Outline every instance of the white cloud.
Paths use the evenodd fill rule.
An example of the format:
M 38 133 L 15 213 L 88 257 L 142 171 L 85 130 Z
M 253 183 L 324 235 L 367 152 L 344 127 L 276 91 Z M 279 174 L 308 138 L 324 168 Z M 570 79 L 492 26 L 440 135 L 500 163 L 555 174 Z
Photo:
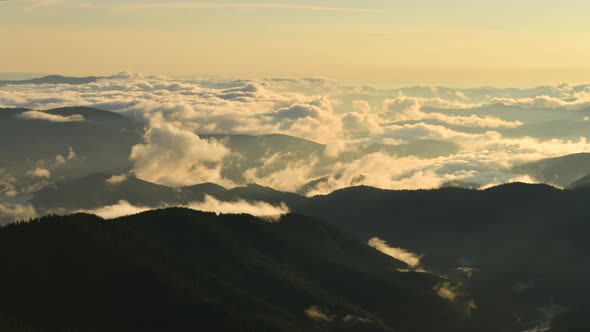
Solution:
M 112 185 L 117 185 L 122 183 L 126 181 L 127 179 L 127 175 L 114 175 L 107 179 L 106 182 L 107 184 Z
M 228 202 L 218 200 L 213 197 L 207 195 L 203 202 L 196 202 L 188 204 L 188 207 L 192 209 L 220 214 L 240 214 L 245 213 L 271 221 L 279 221 L 282 216 L 289 213 L 289 208 L 283 203 L 278 206 L 276 206 L 263 202 L 250 202 L 242 200 Z
M 137 177 L 144 180 L 160 184 L 172 186 L 192 185 L 210 181 L 220 183 L 226 182 L 220 177 L 221 161 L 230 151 L 220 143 L 201 139 L 198 135 L 187 130 L 180 129 L 169 123 L 165 122 L 161 116 L 154 116 L 150 121 L 150 128 L 145 132 L 144 142 L 133 147 L 130 158 L 134 165 L 134 172 Z
M 276 169 L 275 166 L 283 163 L 281 156 L 276 154 L 268 157 L 260 167 L 252 168 L 245 171 L 244 176 L 247 182 L 254 183 L 284 191 L 294 192 L 302 185 L 309 181 L 319 160 L 317 156 L 311 156 L 307 159 L 303 160 L 298 160 L 286 163 L 283 167 Z
M 423 105 L 429 104 L 429 100 L 417 98 L 400 97 L 393 99 L 388 99 L 384 101 L 384 117 L 396 121 L 407 121 L 412 120 L 416 121 L 429 119 L 438 121 L 450 125 L 463 127 L 488 128 L 515 128 L 521 126 L 523 123 L 519 121 L 506 121 L 496 117 L 471 115 L 449 115 L 440 113 L 424 112 L 420 109 Z M 458 108 L 466 108 L 474 105 L 463 105 Z
M 19 117 L 23 119 L 30 120 L 39 120 L 53 122 L 61 123 L 70 122 L 79 122 L 84 121 L 84 116 L 76 114 L 75 115 L 65 116 L 38 111 L 27 111 L 22 113 Z
M 507 105 L 518 106 L 533 110 L 546 108 L 553 109 L 563 109 L 573 111 L 579 110 L 590 107 L 590 92 L 576 93 L 577 98 L 565 100 L 559 98 L 546 95 L 543 95 L 530 98 L 494 98 L 493 102 L 501 103 Z
M 206 212 L 213 212 L 217 214 L 249 214 L 270 222 L 279 222 L 282 216 L 289 213 L 289 209 L 284 203 L 276 206 L 263 202 L 250 202 L 242 200 L 234 201 L 221 201 L 210 196 L 206 196 L 203 201 L 190 203 L 183 207 Z M 106 219 L 118 218 L 118 217 L 136 214 L 150 210 L 170 207 L 166 205 L 154 206 L 141 206 L 130 204 L 128 201 L 122 200 L 115 204 L 91 210 L 80 210 L 75 212 L 94 214 Z
M 126 201 L 122 200 L 116 204 L 102 207 L 97 209 L 91 210 L 81 210 L 76 212 L 92 214 L 97 215 L 103 218 L 108 219 L 117 218 L 123 216 L 132 215 L 153 209 L 152 208 L 143 206 L 137 206 L 133 205 Z
M 33 177 L 44 178 L 50 178 L 51 174 L 49 170 L 42 168 L 35 168 L 35 169 L 28 172 L 29 175 Z
M 390 247 L 387 242 L 377 237 L 368 240 L 369 247 L 370 246 L 385 254 L 403 262 L 407 264 L 413 268 L 419 267 L 420 263 L 420 256 L 401 248 Z

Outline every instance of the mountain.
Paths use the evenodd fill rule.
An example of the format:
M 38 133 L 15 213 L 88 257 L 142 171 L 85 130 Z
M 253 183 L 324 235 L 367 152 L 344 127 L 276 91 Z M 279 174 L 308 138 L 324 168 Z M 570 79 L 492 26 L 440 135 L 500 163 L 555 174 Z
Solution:
M 0 86 L 9 85 L 15 85 L 38 84 L 60 84 L 79 85 L 92 83 L 96 82 L 100 78 L 95 76 L 87 77 L 67 77 L 59 75 L 51 75 L 42 77 L 24 80 L 0 80 Z
M 47 186 L 33 193 L 28 201 L 40 215 L 55 213 L 65 214 L 83 210 L 93 210 L 109 206 L 115 205 L 121 201 L 125 201 L 135 206 L 156 208 L 160 207 L 185 205 L 196 202 L 202 202 L 208 196 L 227 202 L 243 201 L 252 202 L 263 202 L 275 205 L 286 204 L 290 206 L 301 206 L 306 199 L 298 194 L 278 191 L 270 188 L 252 184 L 246 186 L 229 189 L 211 183 L 207 183 L 191 186 L 174 188 L 147 182 L 130 175 L 120 175 L 97 173 L 87 176 L 62 181 Z
M 575 181 L 568 185 L 566 189 L 573 190 L 577 190 L 586 189 L 590 188 L 590 175 L 587 175 Z
M 0 228 L 0 260 L 4 268 L 0 278 L 0 324 L 35 331 L 65 330 L 72 331 L 151 331 L 174 330 L 235 331 L 403 331 L 487 331 L 472 327 L 476 322 L 464 316 L 462 301 L 450 302 L 437 296 L 433 288 L 445 280 L 429 273 L 398 272 L 405 264 L 386 256 L 331 226 L 308 217 L 289 215 L 277 223 L 269 223 L 247 215 L 218 215 L 185 209 L 165 209 L 109 221 L 83 214 L 61 217 L 54 216 Z
M 72 149 L 77 157 L 74 163 L 70 163 L 71 169 L 63 169 L 70 177 L 85 175 L 90 173 L 126 169 L 130 167 L 128 159 L 132 146 L 140 142 L 143 132 L 142 125 L 134 123 L 131 119 L 115 113 L 86 107 L 69 107 L 43 111 L 44 112 L 24 109 L 0 109 L 0 149 L 5 155 L 0 161 L 0 168 L 11 168 L 17 170 L 26 170 L 36 166 L 40 160 L 53 161 L 58 154 L 66 158 Z
M 169 188 L 152 184 L 130 177 L 121 182 L 115 181 L 121 189 L 109 188 L 110 175 L 95 175 L 87 179 L 66 182 L 35 196 L 31 201 L 34 205 L 50 201 L 56 208 L 63 201 L 77 202 L 91 210 L 125 199 L 139 206 L 158 206 L 153 204 L 164 202 L 171 205 L 202 201 L 207 194 L 227 203 L 242 200 L 254 202 L 265 202 L 275 205 L 286 203 L 292 212 L 326 221 L 334 228 L 352 235 L 362 244 L 377 239 L 385 240 L 399 258 L 411 256 L 419 261 L 418 268 L 430 271 L 435 275 L 443 275 L 461 287 L 451 291 L 469 295 L 475 309 L 470 311 L 473 322 L 485 322 L 494 332 L 531 329 L 548 321 L 553 321 L 564 327 L 580 327 L 578 316 L 590 312 L 586 297 L 590 292 L 590 260 L 587 254 L 590 250 L 586 235 L 590 230 L 590 208 L 587 203 L 590 198 L 590 192 L 583 190 L 561 190 L 545 185 L 509 184 L 484 190 L 462 189 L 452 185 L 438 190 L 393 191 L 364 187 L 347 188 L 324 196 L 306 197 L 291 193 L 285 193 L 256 185 L 227 189 L 210 183 L 182 188 Z M 94 194 L 86 188 L 96 188 Z
M 573 154 L 560 157 L 540 160 L 515 167 L 513 171 L 528 175 L 542 182 L 554 184 L 558 185 L 562 187 L 566 187 L 575 181 L 589 174 L 590 174 L 590 153 L 581 153 L 577 154 Z
M 442 184 L 440 188 L 457 188 L 472 189 L 474 190 L 479 189 L 483 186 L 482 185 L 474 182 L 469 182 L 455 180 L 449 181 L 448 181 Z
M 590 246 L 586 235 L 590 230 L 590 208 L 587 203 L 590 198 L 588 191 L 563 191 L 544 185 L 509 184 L 485 190 L 472 190 L 451 188 L 429 191 L 389 191 L 366 187 L 347 188 L 328 195 L 309 198 L 307 205 L 291 210 L 324 220 L 364 241 L 377 237 L 388 242 L 391 246 L 402 248 L 421 257 L 421 264 L 436 273 L 450 275 L 466 273 L 465 286 L 477 303 L 478 309 L 473 315 L 490 320 L 490 326 L 498 330 L 531 328 L 534 324 L 553 319 L 566 311 L 579 310 L 588 314 L 587 298 L 590 293 L 590 255 Z M 563 311 L 551 311 L 555 306 Z
M 123 174 L 129 173 L 134 168 L 129 158 L 133 146 L 142 143 L 145 129 L 144 120 L 132 118 L 116 113 L 89 107 L 63 107 L 44 111 L 19 108 L 0 109 L 0 148 L 5 154 L 0 160 L 3 176 L 9 177 L 19 196 L 18 201 L 25 200 L 29 194 L 48 184 L 74 179 L 96 173 Z M 334 164 L 338 162 L 350 162 L 369 154 L 379 152 L 400 157 L 415 156 L 422 158 L 432 158 L 449 155 L 457 151 L 457 146 L 452 143 L 434 140 L 421 140 L 395 145 L 374 143 L 358 144 L 337 156 L 329 156 L 325 153 L 326 145 L 288 135 L 262 135 L 258 136 L 242 135 L 202 134 L 201 138 L 222 142 L 231 152 L 221 163 L 221 177 L 243 186 L 253 182 L 252 178 L 263 179 L 291 166 L 313 165 L 313 170 L 309 176 L 318 179 L 333 175 Z M 303 188 L 302 194 L 312 191 L 314 182 Z
M 59 182 L 48 186 L 34 193 L 29 201 L 41 215 L 46 214 L 67 211 L 91 210 L 115 204 L 122 200 L 126 201 L 133 205 L 157 207 L 167 204 L 172 204 L 181 201 L 174 189 L 144 181 L 131 176 L 124 176 L 110 175 L 98 173 L 83 177 Z

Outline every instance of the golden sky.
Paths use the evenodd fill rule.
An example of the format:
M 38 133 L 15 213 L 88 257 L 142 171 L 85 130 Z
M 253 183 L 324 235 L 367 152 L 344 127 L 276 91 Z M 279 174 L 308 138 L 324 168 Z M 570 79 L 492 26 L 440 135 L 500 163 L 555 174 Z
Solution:
M 2 46 L 1 72 L 32 72 L 77 75 L 104 75 L 126 70 L 172 75 L 207 75 L 241 77 L 296 77 L 321 76 L 345 81 L 394 86 L 415 84 L 523 86 L 564 82 L 588 82 L 590 71 L 590 24 L 587 18 L 590 2 L 577 0 L 550 1 L 546 0 L 498 0 L 494 1 L 462 0 L 373 0 L 249 1 L 73 0 L 0 0 L 0 42 Z

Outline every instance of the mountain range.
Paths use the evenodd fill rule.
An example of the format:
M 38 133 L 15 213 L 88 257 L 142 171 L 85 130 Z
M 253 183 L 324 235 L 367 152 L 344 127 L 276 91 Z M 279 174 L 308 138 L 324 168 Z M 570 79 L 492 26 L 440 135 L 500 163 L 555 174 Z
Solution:
M 368 187 L 351 187 L 326 195 L 307 197 L 254 185 L 229 189 L 212 184 L 173 188 L 153 184 L 130 177 L 116 184 L 109 183 L 112 175 L 99 174 L 54 185 L 36 193 L 30 201 L 44 213 L 58 212 L 64 201 L 70 204 L 61 212 L 86 210 L 90 211 L 125 200 L 133 205 L 156 208 L 166 206 L 185 206 L 209 196 L 229 204 L 244 201 L 256 204 L 262 202 L 274 205 L 285 204 L 292 213 L 322 220 L 362 243 L 383 242 L 390 245 L 378 246 L 385 252 L 393 248 L 393 256 L 412 263 L 410 270 L 428 271 L 432 276 L 439 276 L 458 285 L 456 291 L 472 301 L 477 310 L 471 312 L 469 322 L 482 324 L 494 331 L 525 329 L 549 321 L 566 327 L 589 328 L 588 324 L 576 322 L 572 317 L 590 312 L 590 302 L 578 294 L 587 294 L 590 275 L 586 235 L 590 229 L 590 208 L 587 204 L 590 192 L 584 189 L 562 190 L 546 185 L 509 184 L 484 190 L 465 189 L 450 187 L 437 190 L 397 191 L 384 190 Z M 87 193 L 87 188 L 95 188 Z
M 590 259 L 587 235 L 590 231 L 590 153 L 577 153 L 546 159 L 523 158 L 521 163 L 498 162 L 497 170 L 476 159 L 462 162 L 467 150 L 445 130 L 457 130 L 468 139 L 492 131 L 488 126 L 472 126 L 471 120 L 491 122 L 495 117 L 517 123 L 494 128 L 490 137 L 523 138 L 527 141 L 562 139 L 586 141 L 590 108 L 568 113 L 551 108 L 493 103 L 462 109 L 422 106 L 419 111 L 438 116 L 387 122 L 380 140 L 349 137 L 348 145 L 326 144 L 284 134 L 247 135 L 210 132 L 202 127 L 151 127 L 150 120 L 128 110 L 113 112 L 93 107 L 29 108 L 0 108 L 0 263 L 0 331 L 160 331 L 164 330 L 263 331 L 534 332 L 538 331 L 571 332 L 590 331 Z M 218 183 L 188 180 L 167 184 L 140 171 L 131 151 L 157 144 L 152 134 L 171 150 L 178 144 L 164 135 L 167 129 L 189 139 L 187 148 L 201 143 L 222 147 L 219 160 L 200 163 L 200 150 L 181 170 L 218 171 Z M 432 181 L 434 190 L 388 190 L 362 185 L 370 174 L 382 171 L 385 188 L 393 181 Z M 0 85 L 88 85 L 106 78 L 96 77 L 76 78 L 52 76 L 20 82 L 0 81 Z M 419 87 L 403 89 L 403 93 L 432 98 L 433 90 Z M 384 134 L 389 126 L 408 131 L 407 139 L 395 139 Z M 496 90 L 499 96 L 526 95 L 537 90 Z M 145 162 L 156 170 L 174 157 Z M 466 90 L 474 100 L 492 88 Z M 419 135 L 425 126 L 433 126 L 441 135 Z M 511 183 L 522 178 L 546 184 Z M 37 217 L 23 219 L 20 208 Z M 497 157 L 483 150 L 482 158 Z M 450 123 L 446 116 L 461 119 Z M 298 114 L 310 111 L 300 106 Z M 232 91 L 243 97 L 243 90 Z

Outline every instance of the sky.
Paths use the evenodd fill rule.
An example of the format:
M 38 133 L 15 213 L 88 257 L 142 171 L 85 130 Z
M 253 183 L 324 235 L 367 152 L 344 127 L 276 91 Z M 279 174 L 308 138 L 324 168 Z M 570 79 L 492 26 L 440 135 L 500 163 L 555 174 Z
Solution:
M 28 72 L 76 75 L 108 75 L 125 70 L 179 76 L 189 75 L 256 78 L 275 77 L 321 77 L 380 86 L 432 84 L 452 86 L 529 86 L 564 82 L 585 83 L 590 72 L 590 25 L 586 16 L 590 9 L 590 2 L 579 0 L 497 0 L 493 1 L 439 0 L 347 0 L 281 1 L 217 0 L 213 1 L 187 0 L 166 1 L 158 0 L 0 0 L 0 42 L 3 46 L 0 72 Z

